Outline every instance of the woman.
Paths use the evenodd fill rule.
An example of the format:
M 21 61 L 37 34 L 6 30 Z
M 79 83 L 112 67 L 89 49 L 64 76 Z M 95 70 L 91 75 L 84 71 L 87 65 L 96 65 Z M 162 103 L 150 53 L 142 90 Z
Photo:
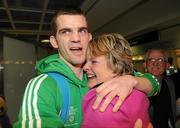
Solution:
M 118 127 L 127 128 L 133 128 L 135 122 L 138 118 L 142 118 L 143 128 L 147 128 L 149 120 L 148 112 L 149 102 L 145 94 L 144 93 L 134 89 L 130 96 L 126 98 L 118 112 L 112 112 L 112 108 L 114 104 L 118 97 L 114 98 L 110 105 L 108 107 L 104 113 L 100 112 L 97 110 L 93 110 L 92 107 L 96 94 L 96 92 L 94 88 L 98 86 L 102 83 L 114 77 L 119 76 L 125 75 L 129 74 L 129 75 L 133 74 L 132 53 L 129 45 L 127 41 L 119 34 L 106 34 L 93 38 L 89 44 L 87 52 L 87 62 L 84 68 L 88 75 L 88 83 L 90 88 L 93 88 L 83 97 L 83 104 L 82 108 L 83 112 L 83 117 L 82 128 L 120 128 Z

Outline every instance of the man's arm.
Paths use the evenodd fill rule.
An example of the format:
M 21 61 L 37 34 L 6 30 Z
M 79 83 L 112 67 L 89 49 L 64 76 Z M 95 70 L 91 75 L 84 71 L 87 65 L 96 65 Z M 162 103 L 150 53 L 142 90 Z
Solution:
M 135 74 L 136 76 L 140 76 L 138 77 L 128 75 L 117 77 L 104 83 L 96 89 L 97 93 L 97 96 L 93 106 L 93 109 L 97 109 L 97 108 L 101 102 L 101 101 L 106 95 L 106 100 L 102 103 L 100 107 L 100 111 L 104 112 L 106 108 L 111 101 L 115 96 L 119 96 L 119 98 L 116 103 L 112 111 L 116 112 L 120 107 L 122 103 L 125 99 L 131 92 L 133 89 L 134 88 L 135 88 L 142 91 L 151 96 L 155 94 L 159 91 L 159 84 L 155 77 L 150 74 L 145 75 L 143 74 Z
M 180 128 L 180 99 L 179 97 L 176 101 L 176 127 L 179 128 Z
M 49 79 L 51 78 L 47 78 L 46 75 L 41 75 L 31 80 L 26 88 L 25 93 L 23 99 L 22 106 L 20 111 L 18 120 L 14 125 L 13 127 L 16 128 L 24 127 L 29 128 L 29 127 L 33 128 L 50 127 L 63 127 L 63 121 L 61 121 L 58 115 L 59 114 L 57 110 L 57 104 L 61 104 L 55 102 L 62 102 L 60 101 L 56 101 L 56 96 L 60 100 L 61 98 L 60 94 L 57 94 L 56 92 L 57 87 L 55 86 L 56 84 L 54 81 L 52 84 L 52 80 Z

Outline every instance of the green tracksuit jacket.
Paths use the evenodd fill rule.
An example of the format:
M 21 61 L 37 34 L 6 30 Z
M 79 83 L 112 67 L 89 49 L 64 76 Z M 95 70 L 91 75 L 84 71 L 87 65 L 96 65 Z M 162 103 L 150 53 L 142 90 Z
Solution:
M 83 80 L 80 80 L 73 72 L 64 62 L 65 61 L 60 60 L 58 55 L 52 55 L 42 60 L 37 63 L 36 67 L 38 71 L 41 75 L 38 76 L 29 81 L 28 85 L 27 85 L 23 99 L 22 106 L 20 110 L 18 121 L 14 124 L 14 128 L 42 128 L 40 127 L 47 128 L 63 128 L 61 127 L 70 128 L 79 128 L 82 120 L 82 116 L 81 107 L 82 98 L 87 91 L 88 91 L 87 82 L 87 78 L 85 74 L 83 74 Z M 59 88 L 55 80 L 46 74 L 48 72 L 57 72 L 61 74 L 62 74 L 68 78 L 68 80 L 70 88 L 70 106 L 69 117 L 66 124 L 65 125 L 61 119 L 60 121 L 59 114 L 61 109 L 62 103 L 62 96 L 60 92 Z

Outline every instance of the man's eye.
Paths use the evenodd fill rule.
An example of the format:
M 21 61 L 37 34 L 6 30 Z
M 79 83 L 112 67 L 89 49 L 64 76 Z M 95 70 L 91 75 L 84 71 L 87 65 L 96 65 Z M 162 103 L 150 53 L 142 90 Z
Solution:
M 70 34 L 70 31 L 63 31 L 60 33 L 66 35 Z
M 149 61 L 154 62 L 157 60 L 153 58 L 150 58 Z
M 163 62 L 165 60 L 161 58 L 158 58 L 159 63 L 160 62 Z
M 83 29 L 79 31 L 80 33 L 85 34 L 89 32 L 85 29 Z
M 149 58 L 148 61 L 151 62 L 157 62 L 161 63 L 165 61 L 163 58 Z

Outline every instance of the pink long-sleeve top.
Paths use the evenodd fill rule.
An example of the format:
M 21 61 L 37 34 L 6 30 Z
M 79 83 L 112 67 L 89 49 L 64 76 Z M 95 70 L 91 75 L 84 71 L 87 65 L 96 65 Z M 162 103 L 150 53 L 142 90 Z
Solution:
M 93 104 L 96 96 L 96 92 L 95 89 L 91 89 L 85 96 L 84 95 L 82 107 L 83 115 L 82 128 L 133 128 L 134 125 L 137 118 L 141 118 L 143 122 L 143 128 L 147 128 L 149 122 L 150 122 L 148 113 L 149 101 L 146 95 L 142 92 L 134 89 L 131 94 L 127 97 L 118 111 L 119 112 L 112 112 L 112 109 L 116 102 L 115 102 L 118 98 L 119 97 L 115 97 L 111 103 L 110 103 L 105 112 L 101 112 L 97 109 L 98 110 L 93 110 L 92 107 Z

